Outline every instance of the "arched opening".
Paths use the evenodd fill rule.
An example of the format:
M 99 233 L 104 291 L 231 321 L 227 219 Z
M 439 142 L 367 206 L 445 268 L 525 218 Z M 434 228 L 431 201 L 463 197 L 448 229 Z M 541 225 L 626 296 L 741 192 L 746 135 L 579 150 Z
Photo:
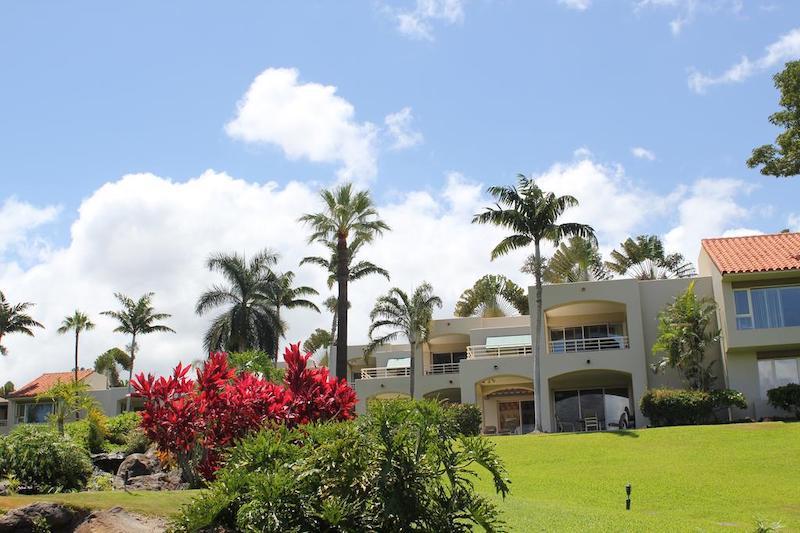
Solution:
M 564 353 L 626 349 L 629 347 L 626 308 L 625 303 L 610 301 L 580 301 L 555 306 L 545 310 L 545 336 L 547 351 L 551 353 Z
M 620 371 L 600 369 L 594 369 L 571 372 L 552 377 L 548 380 L 551 393 L 550 403 L 555 431 L 582 431 L 587 429 L 617 429 L 635 426 L 632 384 L 631 374 Z M 594 428 L 594 418 L 598 427 Z
M 531 378 L 527 376 L 511 375 L 501 375 L 484 379 L 476 384 L 476 398 L 478 398 L 483 418 L 484 433 L 491 434 L 520 434 L 529 432 L 533 430 L 535 421 L 534 414 L 533 384 Z
M 424 395 L 425 399 L 432 399 L 448 403 L 461 403 L 461 392 L 460 388 L 447 388 L 433 391 Z

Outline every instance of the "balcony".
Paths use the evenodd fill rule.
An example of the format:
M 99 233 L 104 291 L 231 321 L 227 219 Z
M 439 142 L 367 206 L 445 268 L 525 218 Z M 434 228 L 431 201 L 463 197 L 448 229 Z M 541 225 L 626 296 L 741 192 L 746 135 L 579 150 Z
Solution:
M 475 345 L 467 347 L 467 358 L 470 359 L 489 358 L 494 357 L 505 357 L 530 356 L 532 353 L 532 347 L 529 345 L 515 346 L 506 346 L 488 347 L 485 345 Z
M 450 363 L 433 364 L 426 370 L 425 374 L 428 375 L 453 374 L 459 373 L 460 367 L 458 362 L 452 362 Z
M 410 368 L 406 367 L 378 367 L 374 368 L 365 368 L 361 370 L 361 379 L 376 379 L 381 378 L 404 377 L 410 375 Z
M 616 335 L 608 337 L 586 338 L 559 340 L 549 342 L 549 353 L 555 354 L 566 353 L 629 349 L 629 340 L 627 336 Z

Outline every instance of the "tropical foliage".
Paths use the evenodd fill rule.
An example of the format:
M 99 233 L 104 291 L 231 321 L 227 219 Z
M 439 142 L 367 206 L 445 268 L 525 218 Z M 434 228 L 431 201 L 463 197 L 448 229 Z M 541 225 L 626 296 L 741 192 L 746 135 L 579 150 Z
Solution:
M 605 263 L 607 268 L 613 273 L 641 280 L 648 280 L 690 277 L 694 275 L 694 267 L 680 253 L 666 254 L 661 239 L 656 235 L 639 235 L 635 239 L 629 238 L 620 244 L 619 248 L 611 252 L 611 260 Z
M 64 334 L 70 331 L 74 331 L 75 337 L 74 360 L 74 380 L 78 382 L 79 356 L 79 340 L 81 332 L 94 329 L 95 325 L 86 314 L 76 310 L 73 315 L 65 317 L 57 331 L 60 334 Z
M 108 386 L 113 387 L 118 387 L 123 384 L 120 379 L 120 368 L 124 371 L 129 371 L 131 367 L 131 358 L 129 354 L 119 348 L 114 347 L 108 350 L 96 358 L 94 365 L 95 371 L 106 376 L 107 380 Z
M 266 352 L 259 350 L 249 350 L 242 352 L 232 352 L 228 354 L 228 364 L 239 374 L 246 372 L 253 374 L 268 381 L 278 383 L 283 381 L 284 371 L 277 367 L 273 357 Z
M 551 258 L 544 263 L 543 280 L 546 283 L 563 283 L 605 280 L 609 278 L 610 274 L 604 264 L 596 242 L 579 236 L 572 236 L 567 243 L 561 243 Z M 521 270 L 529 274 L 534 274 L 535 258 L 531 255 Z
M 529 314 L 528 298 L 523 289 L 505 276 L 499 275 L 485 275 L 476 281 L 472 287 L 464 291 L 456 305 L 454 314 L 458 317 L 479 316 L 486 318 L 506 316 L 510 308 L 523 315 Z
M 34 304 L 29 302 L 24 302 L 16 304 L 12 304 L 8 302 L 3 292 L 0 290 L 0 355 L 8 355 L 8 350 L 2 343 L 4 337 L 9 334 L 19 333 L 30 336 L 34 336 L 33 328 L 45 328 L 26 313 Z
M 337 354 L 347 354 L 348 316 L 349 299 L 348 287 L 354 272 L 358 272 L 357 264 L 352 264 L 354 251 L 367 244 L 391 228 L 381 220 L 367 191 L 354 191 L 352 184 L 346 184 L 330 190 L 322 190 L 321 195 L 324 205 L 324 210 L 317 213 L 304 215 L 299 220 L 312 228 L 309 243 L 320 242 L 333 252 L 327 265 L 322 265 L 329 272 L 335 268 L 335 278 L 338 286 L 337 309 L 338 333 L 336 337 Z M 335 375 L 341 379 L 347 379 L 347 357 L 336 357 Z
M 564 239 L 574 236 L 595 240 L 594 231 L 589 225 L 577 223 L 559 223 L 559 219 L 568 208 L 578 206 L 578 200 L 570 195 L 558 196 L 551 192 L 543 192 L 532 179 L 519 174 L 517 186 L 492 186 L 487 190 L 497 201 L 496 206 L 486 208 L 484 212 L 474 216 L 473 223 L 492 224 L 509 230 L 511 233 L 497 244 L 490 254 L 493 260 L 510 252 L 533 245 L 534 249 L 533 260 L 535 286 L 535 322 L 533 353 L 535 410 L 536 430 L 541 432 L 541 389 L 540 362 L 543 331 L 542 290 L 544 264 L 541 253 L 541 243 L 551 242 L 557 245 Z
M 272 302 L 274 306 L 276 318 L 282 334 L 285 329 L 280 317 L 280 312 L 281 308 L 291 309 L 302 308 L 310 309 L 319 313 L 320 310 L 315 303 L 303 297 L 320 294 L 314 289 L 307 286 L 299 286 L 295 287 L 293 284 L 295 275 L 291 270 L 287 272 L 275 275 L 272 292 Z M 276 362 L 279 349 L 279 339 L 276 335 L 273 352 Z
M 715 411 L 732 407 L 746 409 L 748 405 L 747 400 L 740 392 L 733 390 L 720 390 L 710 391 L 660 388 L 648 390 L 641 398 L 640 405 L 642 413 L 649 418 L 651 423 L 655 426 L 666 426 L 700 424 L 716 422 Z
M 797 418 L 800 419 L 800 384 L 795 383 L 791 383 L 767 391 L 767 397 L 769 402 L 773 407 L 794 413 Z
M 652 350 L 654 354 L 663 356 L 652 365 L 655 372 L 663 371 L 667 368 L 677 368 L 692 389 L 706 391 L 710 390 L 716 378 L 713 371 L 714 361 L 706 363 L 706 355 L 709 349 L 716 345 L 720 338 L 720 330 L 711 326 L 715 323 L 716 313 L 716 304 L 712 298 L 698 298 L 694 289 L 694 282 L 691 282 L 685 292 L 680 295 L 659 314 L 658 323 L 658 336 Z
M 49 389 L 37 395 L 36 401 L 51 401 L 54 405 L 54 409 L 50 419 L 57 429 L 60 435 L 64 435 L 64 426 L 66 418 L 70 416 L 78 417 L 80 412 L 97 408 L 98 403 L 88 392 L 90 388 L 85 382 L 77 381 L 63 382 L 59 380 Z

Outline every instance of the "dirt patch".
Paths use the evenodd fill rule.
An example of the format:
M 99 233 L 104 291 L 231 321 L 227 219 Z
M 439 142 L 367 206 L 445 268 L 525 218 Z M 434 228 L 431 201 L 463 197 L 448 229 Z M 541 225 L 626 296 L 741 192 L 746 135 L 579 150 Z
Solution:
M 166 531 L 167 521 L 161 518 L 148 517 L 128 512 L 119 506 L 108 510 L 93 512 L 75 529 L 75 533 L 161 533 Z

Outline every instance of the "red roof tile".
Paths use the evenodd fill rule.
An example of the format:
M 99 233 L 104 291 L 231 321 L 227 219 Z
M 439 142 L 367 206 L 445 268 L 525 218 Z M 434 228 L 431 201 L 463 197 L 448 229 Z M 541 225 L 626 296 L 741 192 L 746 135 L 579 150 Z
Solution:
M 781 233 L 777 234 L 738 237 L 703 239 L 701 244 L 718 269 L 723 274 L 761 272 L 791 270 L 800 269 L 800 233 Z
M 59 381 L 68 382 L 74 379 L 74 372 L 60 372 L 56 373 L 46 373 L 13 392 L 8 394 L 8 398 L 28 397 L 32 397 L 48 390 Z M 92 370 L 78 370 L 78 379 L 82 380 L 95 372 Z

